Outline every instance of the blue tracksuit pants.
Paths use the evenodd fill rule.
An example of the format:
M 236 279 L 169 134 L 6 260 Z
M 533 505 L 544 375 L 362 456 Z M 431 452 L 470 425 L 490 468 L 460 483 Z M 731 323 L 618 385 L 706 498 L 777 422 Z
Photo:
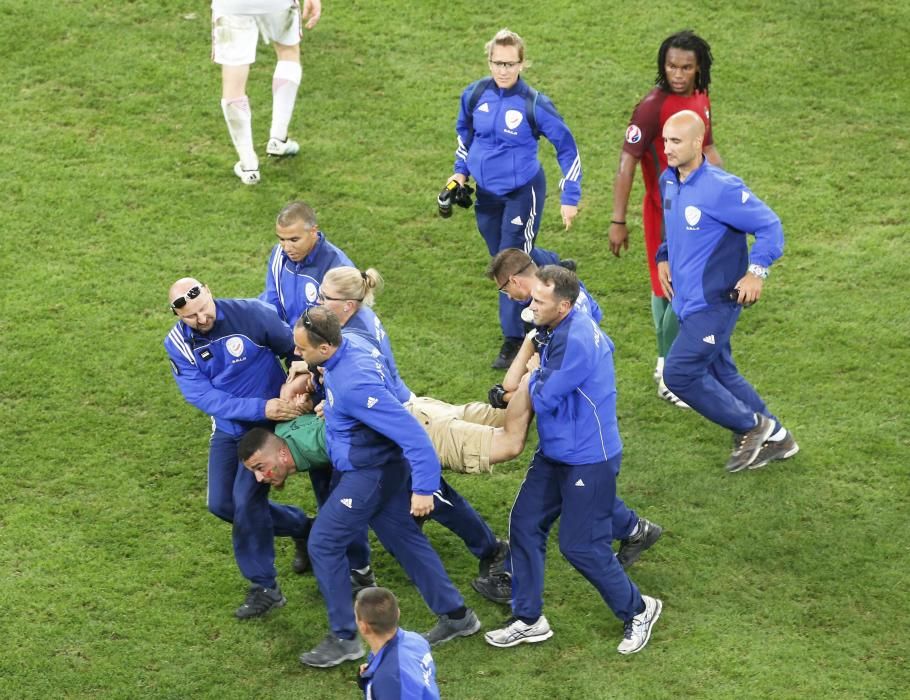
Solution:
M 497 541 L 495 535 L 486 522 L 462 496 L 443 479 L 441 479 L 441 488 L 434 493 L 434 509 L 430 514 L 429 518 L 439 523 L 461 538 L 473 555 L 479 559 L 492 555 L 497 547 Z
M 268 499 L 269 485 L 257 482 L 253 473 L 244 468 L 237 455 L 237 448 L 240 438 L 217 430 L 211 436 L 208 467 L 207 506 L 211 513 L 233 525 L 232 536 L 235 559 L 242 575 L 255 585 L 270 588 L 275 588 L 277 574 L 274 562 L 274 536 L 307 537 L 313 520 L 298 508 L 273 502 Z
M 308 544 L 310 559 L 321 592 L 326 602 L 330 628 L 337 637 L 354 638 L 356 629 L 346 548 L 369 524 L 385 548 L 400 564 L 431 610 L 438 615 L 449 613 L 463 606 L 464 600 L 449 578 L 438 556 L 410 514 L 410 479 L 408 463 L 398 462 L 375 468 L 341 472 L 337 482 L 314 522 Z
M 334 485 L 341 474 L 330 468 L 323 469 L 312 469 L 308 472 L 315 496 L 320 509 L 325 504 Z M 351 541 L 347 549 L 347 556 L 350 568 L 361 570 L 370 565 L 371 553 L 368 537 L 368 527 L 364 526 L 362 533 Z
M 627 576 L 612 551 L 614 510 L 618 510 L 616 506 L 616 480 L 621 462 L 621 454 L 605 462 L 578 466 L 568 465 L 550 460 L 537 450 L 517 496 L 510 515 L 510 537 L 513 580 L 512 610 L 515 617 L 536 618 L 542 614 L 545 559 L 548 535 L 553 524 L 560 515 L 559 542 L 561 553 L 598 591 L 618 619 L 626 621 L 643 610 L 644 604 L 638 589 Z M 626 518 L 635 515 L 627 510 Z
M 733 360 L 730 340 L 743 307 L 731 303 L 713 306 L 690 315 L 679 323 L 679 332 L 665 361 L 663 377 L 668 388 L 696 411 L 710 420 L 734 432 L 743 433 L 755 427 L 755 413 L 761 413 L 776 421 L 757 392 L 740 374 Z
M 504 195 L 495 195 L 477 186 L 475 212 L 477 227 L 485 242 L 492 257 L 505 248 L 518 248 L 529 254 L 534 246 L 540 226 L 546 192 L 546 179 L 542 166 L 535 177 L 525 185 Z M 524 335 L 524 328 L 520 316 L 523 306 L 501 294 L 499 301 L 499 315 L 503 336 L 520 340 Z

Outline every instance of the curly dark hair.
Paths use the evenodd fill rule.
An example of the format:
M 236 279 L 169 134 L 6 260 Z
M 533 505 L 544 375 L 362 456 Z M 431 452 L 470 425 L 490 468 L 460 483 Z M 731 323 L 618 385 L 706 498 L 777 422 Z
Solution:
M 710 72 L 713 59 L 711 52 L 710 45 L 691 30 L 687 29 L 670 36 L 661 44 L 657 58 L 657 72 L 656 85 L 669 92 L 670 88 L 665 71 L 665 65 L 667 53 L 670 48 L 674 48 L 694 52 L 698 66 L 696 77 L 695 90 L 707 93 L 710 82 Z

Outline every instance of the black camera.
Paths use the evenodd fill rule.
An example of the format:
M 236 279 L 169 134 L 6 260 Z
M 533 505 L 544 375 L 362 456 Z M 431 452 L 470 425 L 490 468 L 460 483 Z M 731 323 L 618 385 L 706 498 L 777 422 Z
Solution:
M 452 213 L 452 203 L 456 204 L 461 207 L 466 209 L 473 205 L 473 201 L 471 196 L 475 190 L 468 185 L 459 185 L 456 180 L 450 180 L 438 195 L 437 202 L 439 213 L 442 218 L 449 218 Z
M 437 202 L 440 216 L 443 218 L 449 218 L 452 213 L 452 202 L 459 183 L 455 180 L 450 180 L 438 195 Z

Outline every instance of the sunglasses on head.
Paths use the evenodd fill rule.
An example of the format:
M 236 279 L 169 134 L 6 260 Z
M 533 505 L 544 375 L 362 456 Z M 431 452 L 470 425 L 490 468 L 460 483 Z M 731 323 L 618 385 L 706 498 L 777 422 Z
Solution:
M 316 336 L 324 342 L 328 344 L 328 341 L 322 333 L 316 328 L 314 323 L 309 316 L 309 308 L 306 308 L 302 316 L 301 320 L 303 327 L 309 332 Z
M 183 295 L 178 297 L 171 302 L 170 307 L 172 311 L 176 314 L 177 310 L 183 308 L 191 300 L 195 299 L 200 296 L 205 285 L 201 284 L 191 288 Z

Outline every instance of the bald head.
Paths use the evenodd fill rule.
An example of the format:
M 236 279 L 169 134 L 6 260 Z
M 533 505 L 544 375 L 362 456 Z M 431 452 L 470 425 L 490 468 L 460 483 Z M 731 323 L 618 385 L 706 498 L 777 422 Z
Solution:
M 677 127 L 689 133 L 693 138 L 697 137 L 704 138 L 705 126 L 704 122 L 696 112 L 691 110 L 684 110 L 671 116 L 665 123 L 665 130 L 667 126 L 673 127 Z
M 702 164 L 702 149 L 705 132 L 705 123 L 696 112 L 689 110 L 684 110 L 673 115 L 666 121 L 663 129 L 664 151 L 667 157 L 668 166 L 677 168 L 682 180 Z
M 215 302 L 208 288 L 198 280 L 190 277 L 178 279 L 170 288 L 168 294 L 168 302 L 172 312 L 191 328 L 204 333 L 213 328 L 216 318 Z
M 169 305 L 173 303 L 176 298 L 185 295 L 186 292 L 194 287 L 198 287 L 202 288 L 204 286 L 201 282 L 194 278 L 188 277 L 180 279 L 173 283 L 168 292 L 168 301 Z

